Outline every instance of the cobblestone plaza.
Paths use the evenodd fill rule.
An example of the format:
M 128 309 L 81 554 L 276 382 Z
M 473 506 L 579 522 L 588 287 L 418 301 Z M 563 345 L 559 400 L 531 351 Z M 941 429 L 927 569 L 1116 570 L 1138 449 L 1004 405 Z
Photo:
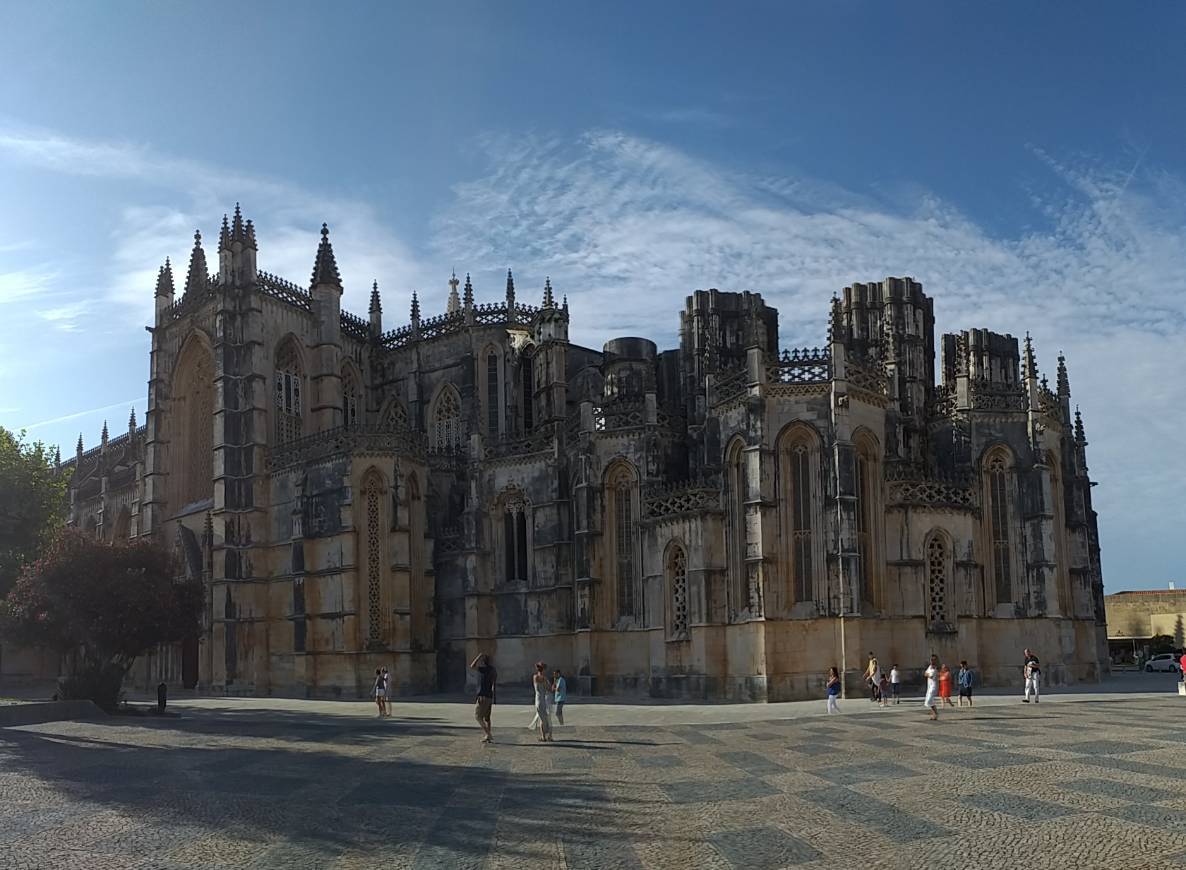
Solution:
M 1003 699 L 972 710 L 945 710 L 939 723 L 930 723 L 917 700 L 881 711 L 865 700 L 848 700 L 839 716 L 825 717 L 799 704 L 793 718 L 760 718 L 786 712 L 770 707 L 707 707 L 696 717 L 656 707 L 632 718 L 628 708 L 574 704 L 555 744 L 541 745 L 526 729 L 527 705 L 495 707 L 495 745 L 483 747 L 462 703 L 397 704 L 395 718 L 379 721 L 358 704 L 191 702 L 178 718 L 117 718 L 0 729 L 0 868 L 516 868 L 769 868 L 780 867 L 1037 868 L 1186 868 L 1186 736 L 1178 697 L 1141 695 L 1102 700 L 1048 698 L 1040 707 Z

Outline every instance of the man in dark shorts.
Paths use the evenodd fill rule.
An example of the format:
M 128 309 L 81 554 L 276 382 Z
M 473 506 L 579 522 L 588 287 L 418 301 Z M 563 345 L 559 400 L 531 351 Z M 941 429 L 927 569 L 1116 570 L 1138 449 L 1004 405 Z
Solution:
M 469 666 L 480 673 L 480 684 L 475 707 L 475 716 L 484 733 L 481 743 L 493 743 L 491 727 L 491 709 L 495 700 L 497 671 L 492 664 L 489 656 L 483 653 L 477 656 Z

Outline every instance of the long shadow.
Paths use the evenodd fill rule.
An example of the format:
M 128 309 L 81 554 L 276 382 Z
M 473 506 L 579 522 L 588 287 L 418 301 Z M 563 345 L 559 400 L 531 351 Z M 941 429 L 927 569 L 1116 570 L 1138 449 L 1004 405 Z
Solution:
M 71 847 L 100 854 L 123 855 L 146 848 L 165 858 L 211 834 L 245 844 L 266 867 L 306 861 L 326 863 L 346 850 L 403 848 L 421 864 L 458 867 L 481 866 L 494 840 L 497 827 L 501 854 L 530 856 L 561 838 L 568 848 L 570 864 L 590 866 L 615 853 L 625 865 L 635 864 L 632 841 L 642 803 L 616 790 L 611 799 L 605 783 L 571 774 L 510 772 L 511 758 L 500 746 L 478 755 L 474 765 L 422 761 L 384 752 L 382 745 L 365 755 L 318 754 L 305 748 L 262 748 L 137 745 L 134 735 L 82 736 L 76 734 L 10 729 L 0 732 L 0 771 L 34 779 L 58 792 L 56 800 L 28 800 L 0 805 L 0 848 L 41 836 L 50 844 L 57 827 L 103 809 L 117 810 L 139 823 L 122 834 L 100 826 Z M 176 730 L 205 734 L 210 722 L 169 723 L 199 726 Z M 322 737 L 327 749 L 338 741 Z M 376 722 L 373 731 L 391 733 Z

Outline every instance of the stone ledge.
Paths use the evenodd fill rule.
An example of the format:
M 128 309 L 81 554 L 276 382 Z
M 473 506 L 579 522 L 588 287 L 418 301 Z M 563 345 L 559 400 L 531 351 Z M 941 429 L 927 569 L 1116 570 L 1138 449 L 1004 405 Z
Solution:
M 63 701 L 12 704 L 0 706 L 0 727 L 11 727 L 40 724 L 49 722 L 69 720 L 102 718 L 106 716 L 91 700 L 69 700 Z

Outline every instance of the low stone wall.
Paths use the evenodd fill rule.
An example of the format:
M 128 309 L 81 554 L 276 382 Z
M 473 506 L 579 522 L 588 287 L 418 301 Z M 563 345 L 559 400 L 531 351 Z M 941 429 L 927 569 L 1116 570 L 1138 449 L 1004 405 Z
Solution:
M 90 700 L 70 700 L 64 701 L 21 703 L 0 705 L 0 727 L 9 727 L 40 724 L 48 722 L 81 719 L 99 718 L 107 716 Z

